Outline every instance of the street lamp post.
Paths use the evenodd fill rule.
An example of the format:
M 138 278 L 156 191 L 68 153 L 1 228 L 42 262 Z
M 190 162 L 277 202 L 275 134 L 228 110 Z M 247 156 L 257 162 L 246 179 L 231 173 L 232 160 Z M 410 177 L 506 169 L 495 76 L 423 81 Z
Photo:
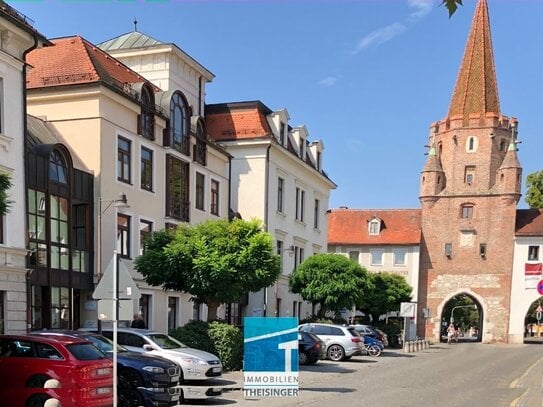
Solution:
M 117 386 L 118 386 L 117 375 L 117 360 L 118 328 L 119 306 L 118 267 L 118 253 L 116 248 L 113 252 L 113 265 L 112 288 L 112 306 L 113 342 L 113 407 L 117 407 L 118 403 L 117 399 L 118 395 Z M 129 208 L 126 195 L 124 193 L 120 193 L 117 199 L 111 200 L 105 200 L 100 199 L 99 224 L 98 228 L 99 232 L 98 242 L 99 246 L 98 254 L 99 256 L 99 270 L 102 274 L 101 266 L 102 268 L 102 235 L 101 230 L 102 216 L 113 204 L 114 210 L 114 224 L 117 225 L 117 211 L 120 209 L 124 209 Z M 108 202 L 107 206 L 102 210 L 102 202 Z M 114 241 L 116 245 L 117 238 L 115 234 Z

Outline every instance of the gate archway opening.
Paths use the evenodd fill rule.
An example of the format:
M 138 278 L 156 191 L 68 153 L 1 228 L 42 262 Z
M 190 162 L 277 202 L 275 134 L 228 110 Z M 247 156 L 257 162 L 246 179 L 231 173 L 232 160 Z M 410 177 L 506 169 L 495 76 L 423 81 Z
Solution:
M 453 297 L 444 305 L 441 316 L 441 325 L 440 336 L 441 342 L 447 342 L 447 329 L 451 323 L 459 333 L 458 338 L 458 342 L 481 342 L 483 329 L 483 314 L 481 305 L 475 298 L 468 294 L 464 293 L 460 293 Z
M 536 343 L 540 344 L 543 343 L 543 297 L 534 301 L 530 306 L 525 316 L 524 327 L 525 325 L 524 343 Z

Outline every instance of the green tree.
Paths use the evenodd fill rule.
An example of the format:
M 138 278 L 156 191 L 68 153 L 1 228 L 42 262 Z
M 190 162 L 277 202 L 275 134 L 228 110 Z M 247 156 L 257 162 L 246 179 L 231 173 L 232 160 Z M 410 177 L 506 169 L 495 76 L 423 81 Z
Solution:
M 290 276 L 289 282 L 292 292 L 301 294 L 303 299 L 319 305 L 318 317 L 323 318 L 327 311 L 338 312 L 345 308 L 350 309 L 365 295 L 369 288 L 369 279 L 367 271 L 358 264 L 339 254 L 316 254 L 306 259 Z
M 370 274 L 371 288 L 361 300 L 359 303 L 359 308 L 372 317 L 372 321 L 378 321 L 380 316 L 389 312 L 399 310 L 401 302 L 407 302 L 411 301 L 412 293 L 412 288 L 402 276 L 390 273 L 374 273 Z
M 543 170 L 528 175 L 526 184 L 527 190 L 525 201 L 531 208 L 543 208 Z
M 450 17 L 454 14 L 458 7 L 458 5 L 462 5 L 462 1 L 464 0 L 442 0 L 442 4 L 446 7 L 449 13 L 449 17 Z
M 257 291 L 274 283 L 280 274 L 280 260 L 278 255 L 274 254 L 272 239 L 269 233 L 263 231 L 262 223 L 256 220 L 246 221 L 237 219 L 230 222 L 226 220 L 212 220 L 195 225 L 181 224 L 174 230 L 162 230 L 151 233 L 144 245 L 144 253 L 135 260 L 135 267 L 144 277 L 148 284 L 191 294 L 193 302 L 206 304 L 208 308 L 208 321 L 216 320 L 217 307 L 221 304 L 239 301 L 242 296 L 249 292 Z
M 4 173 L 0 173 L 0 216 L 4 215 L 8 212 L 11 203 L 8 199 L 8 192 L 7 192 L 12 185 L 9 175 Z

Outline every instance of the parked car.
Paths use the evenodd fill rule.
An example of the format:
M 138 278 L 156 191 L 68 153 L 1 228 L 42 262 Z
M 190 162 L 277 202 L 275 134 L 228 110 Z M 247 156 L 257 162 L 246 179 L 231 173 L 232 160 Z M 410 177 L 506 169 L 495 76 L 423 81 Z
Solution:
M 358 324 L 354 324 L 356 325 L 351 325 L 360 335 L 369 336 L 378 340 L 383 343 L 384 346 L 388 346 L 388 342 L 387 335 L 381 330 L 370 325 Z
M 206 380 L 213 377 L 221 377 L 223 369 L 222 364 L 218 357 L 208 352 L 188 347 L 169 335 L 155 331 L 143 329 L 129 328 L 118 328 L 118 335 L 117 342 L 131 351 L 141 353 L 147 353 L 163 357 L 172 361 L 180 365 L 182 371 L 181 373 L 180 382 L 192 380 Z M 113 333 L 111 329 L 103 329 L 102 334 L 112 340 Z
M 326 346 L 324 342 L 318 338 L 315 334 L 308 332 L 299 332 L 298 339 L 298 345 L 299 365 L 307 365 L 314 364 L 321 359 L 325 359 L 326 355 L 325 350 Z
M 162 406 L 166 407 L 178 405 L 181 395 L 181 390 L 178 386 L 180 377 L 180 367 L 175 363 L 167 359 L 157 356 L 132 352 L 118 344 L 117 351 L 118 401 L 121 406 L 143 406 L 147 407 Z M 59 337 L 78 338 L 91 342 L 96 347 L 110 357 L 112 357 L 113 349 L 113 344 L 108 338 L 96 333 L 65 330 L 43 330 L 34 332 L 31 334 L 42 337 L 59 338 Z
M 111 406 L 113 393 L 112 362 L 107 356 L 87 341 L 77 338 L 64 337 L 55 339 L 26 335 L 0 335 L 0 401 L 9 402 L 9 406 L 42 407 L 49 398 L 58 399 L 63 406 L 77 406 L 100 407 Z M 61 387 L 45 385 L 57 380 Z
M 334 361 L 339 361 L 349 359 L 353 356 L 357 355 L 361 355 L 363 350 L 360 336 L 354 328 L 347 326 L 319 323 L 307 323 L 299 326 L 299 331 L 304 332 L 309 332 L 314 334 L 325 343 L 326 347 L 325 351 L 328 358 Z

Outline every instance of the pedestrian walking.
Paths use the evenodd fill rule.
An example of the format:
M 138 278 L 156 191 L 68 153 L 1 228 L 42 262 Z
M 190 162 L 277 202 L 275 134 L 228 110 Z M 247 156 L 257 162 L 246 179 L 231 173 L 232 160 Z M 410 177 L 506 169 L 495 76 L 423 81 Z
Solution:
M 447 331 L 447 343 L 450 344 L 451 344 L 456 331 L 454 326 L 452 323 L 448 326 Z
M 137 313 L 133 315 L 134 318 L 132 322 L 131 325 L 132 328 L 146 329 L 146 325 L 141 316 L 139 313 Z

